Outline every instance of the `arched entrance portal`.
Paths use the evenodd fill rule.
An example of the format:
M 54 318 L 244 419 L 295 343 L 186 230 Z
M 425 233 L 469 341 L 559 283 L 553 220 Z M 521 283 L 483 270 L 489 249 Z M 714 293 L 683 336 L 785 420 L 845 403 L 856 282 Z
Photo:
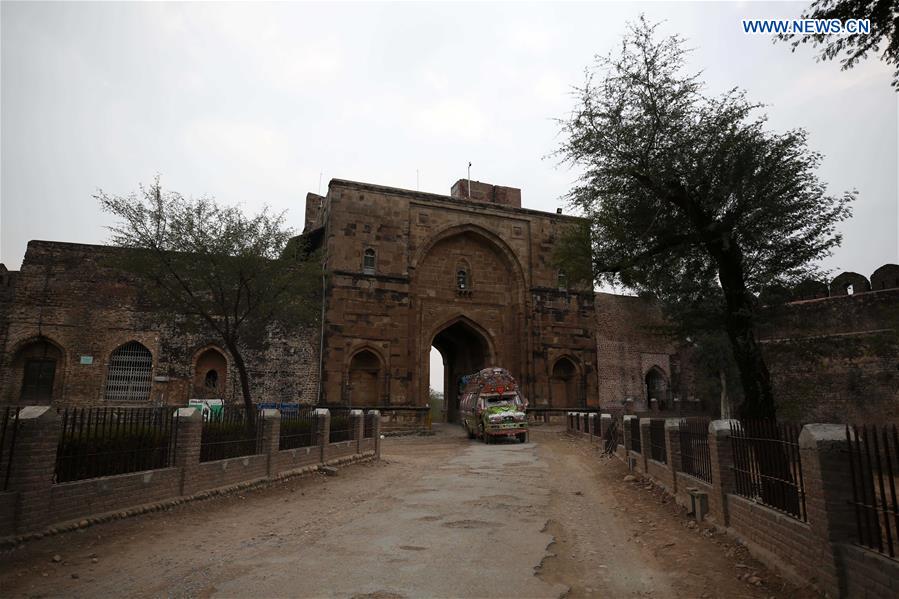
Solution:
M 461 376 L 473 373 L 490 365 L 491 357 L 490 345 L 484 335 L 468 322 L 463 318 L 445 327 L 433 337 L 432 346 L 438 350 L 443 358 L 444 370 L 444 379 L 443 390 L 447 422 L 457 422 L 459 418 L 459 396 Z

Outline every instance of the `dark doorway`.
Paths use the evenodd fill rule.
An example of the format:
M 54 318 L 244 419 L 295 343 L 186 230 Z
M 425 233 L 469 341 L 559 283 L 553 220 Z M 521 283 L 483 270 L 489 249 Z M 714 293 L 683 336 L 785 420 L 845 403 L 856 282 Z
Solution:
M 474 373 L 490 365 L 490 350 L 487 341 L 482 334 L 464 320 L 460 320 L 446 327 L 435 336 L 432 345 L 442 355 L 444 367 L 444 380 L 443 391 L 447 422 L 459 422 L 459 394 L 462 376 Z
M 58 396 L 60 389 L 59 378 L 63 371 L 57 372 L 57 368 L 63 365 L 62 354 L 58 347 L 44 338 L 39 338 L 23 345 L 16 353 L 13 362 L 13 368 L 20 373 L 21 386 L 18 393 L 20 402 L 24 404 L 44 405 L 49 404 Z
M 647 409 L 652 408 L 652 400 L 655 399 L 659 410 L 664 410 L 668 408 L 668 396 L 669 396 L 667 379 L 662 371 L 657 367 L 653 367 L 648 372 L 645 378 L 647 400 Z
M 51 402 L 56 365 L 56 359 L 26 359 L 24 366 L 24 374 L 22 386 L 21 401 L 29 403 L 45 404 Z

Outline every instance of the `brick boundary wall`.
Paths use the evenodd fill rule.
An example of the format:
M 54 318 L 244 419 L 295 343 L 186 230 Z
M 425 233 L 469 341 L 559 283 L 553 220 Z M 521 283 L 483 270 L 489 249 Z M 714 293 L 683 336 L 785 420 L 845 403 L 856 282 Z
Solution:
M 899 597 L 899 562 L 856 544 L 856 522 L 852 504 L 851 474 L 844 425 L 808 424 L 803 427 L 799 440 L 808 521 L 804 522 L 756 502 L 735 494 L 732 451 L 729 420 L 717 420 L 709 423 L 708 436 L 711 464 L 711 484 L 682 472 L 677 419 L 668 419 L 665 424 L 667 465 L 648 458 L 648 423 L 641 422 L 642 454 L 630 450 L 630 417 L 625 415 L 624 446 L 618 446 L 616 456 L 630 468 L 633 464 L 648 478 L 663 488 L 678 504 L 689 508 L 691 501 L 688 488 L 707 494 L 709 511 L 706 516 L 714 526 L 740 541 L 758 559 L 787 578 L 801 584 L 811 584 L 830 597 Z M 601 414 L 600 422 L 611 422 L 611 415 Z M 569 424 L 568 433 L 578 433 Z
M 277 409 L 260 411 L 263 429 L 262 453 L 203 463 L 199 462 L 202 416 L 196 408 L 173 409 L 173 418 L 178 419 L 178 442 L 173 467 L 55 484 L 53 477 L 59 433 L 59 421 L 54 409 L 44 407 L 25 407 L 20 413 L 21 423 L 9 491 L 0 493 L 0 545 L 8 545 L 28 539 L 86 526 L 91 523 L 142 513 L 190 500 L 269 483 L 317 469 L 321 466 L 380 458 L 380 413 L 374 410 L 373 438 L 363 439 L 363 412 L 355 413 L 354 440 L 328 444 L 330 411 L 322 409 L 316 410 L 318 421 L 314 446 L 279 451 L 280 413 Z

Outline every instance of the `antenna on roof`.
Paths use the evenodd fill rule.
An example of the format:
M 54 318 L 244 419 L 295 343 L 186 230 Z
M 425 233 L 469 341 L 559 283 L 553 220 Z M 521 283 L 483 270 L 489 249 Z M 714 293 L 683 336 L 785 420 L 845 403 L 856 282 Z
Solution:
M 468 164 L 468 198 L 470 201 L 471 197 L 471 175 L 470 173 L 472 164 L 470 161 Z
M 320 173 L 318 189 L 318 195 L 321 195 L 321 191 L 322 179 L 323 172 L 321 170 Z

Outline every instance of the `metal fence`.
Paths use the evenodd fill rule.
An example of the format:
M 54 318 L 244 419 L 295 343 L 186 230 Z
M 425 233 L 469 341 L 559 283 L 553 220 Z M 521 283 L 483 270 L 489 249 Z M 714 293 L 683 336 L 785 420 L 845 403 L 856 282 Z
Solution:
M 609 421 L 607 428 L 603 433 L 603 450 L 605 454 L 613 454 L 616 450 L 619 443 L 619 433 L 622 427 L 620 415 L 612 415 Z
M 86 407 L 61 409 L 62 423 L 56 459 L 55 482 L 59 483 L 169 467 L 173 465 L 177 441 L 177 419 L 173 418 L 173 408 L 131 408 Z
M 7 406 L 0 409 L 0 490 L 4 491 L 8 489 L 9 482 L 15 451 L 19 420 L 18 415 L 21 408 L 17 406 Z
M 315 408 L 310 406 L 297 406 L 289 410 L 282 407 L 280 414 L 279 450 L 295 449 L 315 445 L 317 418 L 314 412 Z
M 679 442 L 681 461 L 681 471 L 711 484 L 712 480 L 711 460 L 708 439 L 708 434 L 709 419 L 682 419 L 679 423 Z
M 365 413 L 364 419 L 363 430 L 363 438 L 372 438 L 374 435 L 374 421 L 375 415 L 370 411 Z
M 200 462 L 206 462 L 257 454 L 262 452 L 262 418 L 256 412 L 251 420 L 243 407 L 231 406 L 224 406 L 219 414 L 211 413 L 203 423 L 201 440 L 200 457 Z
M 639 419 L 637 418 L 632 418 L 629 420 L 630 426 L 630 449 L 641 454 L 642 450 Z
M 801 426 L 773 421 L 732 421 L 730 426 L 736 488 L 737 494 L 783 512 L 802 521 L 807 520 L 804 488 L 798 441 Z
M 354 437 L 354 432 L 353 428 L 354 420 L 350 417 L 350 408 L 330 408 L 330 425 L 329 442 L 332 443 L 352 440 Z
M 665 420 L 661 419 L 651 419 L 649 428 L 650 454 L 651 459 L 667 465 L 667 451 L 665 435 Z
M 899 438 L 896 425 L 879 427 L 875 426 L 847 427 L 846 434 L 849 450 L 854 505 L 859 544 L 896 559 L 896 546 L 899 542 L 899 513 L 896 488 L 899 471 Z

